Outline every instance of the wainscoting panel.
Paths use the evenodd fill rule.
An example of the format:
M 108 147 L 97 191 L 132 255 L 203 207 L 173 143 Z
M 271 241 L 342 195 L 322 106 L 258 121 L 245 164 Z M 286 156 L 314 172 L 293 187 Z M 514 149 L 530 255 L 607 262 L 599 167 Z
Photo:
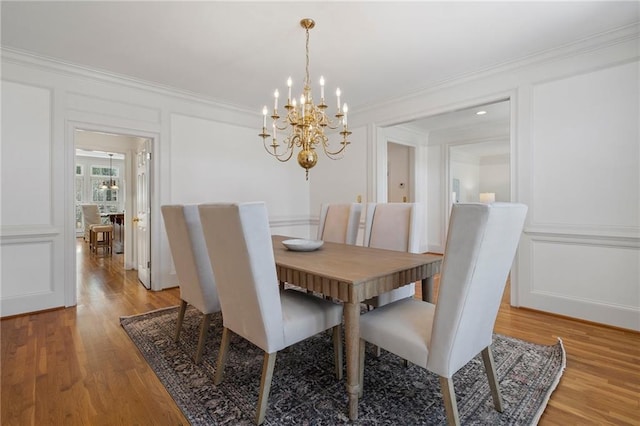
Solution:
M 2 289 L 0 300 L 1 316 L 15 315 L 27 311 L 35 311 L 64 305 L 62 292 L 56 291 L 53 279 L 55 275 L 54 268 L 55 259 L 54 250 L 54 240 L 46 237 L 30 239 L 22 238 L 14 240 L 5 238 L 0 245 L 2 254 L 2 270 L 1 275 Z
M 638 119 L 640 84 L 638 78 L 638 58 L 580 72 L 536 81 L 521 94 L 529 102 L 523 107 L 531 119 L 529 131 L 520 135 L 523 142 L 520 171 L 530 176 L 522 184 L 522 200 L 529 205 L 528 219 L 520 249 L 517 297 L 517 305 L 640 331 L 640 170 L 637 165 L 640 154 Z
M 2 226 L 29 225 L 52 225 L 52 194 L 64 195 L 60 190 L 53 191 L 52 170 L 52 126 L 51 122 L 52 94 L 50 89 L 2 80 L 2 153 L 1 157 L 2 177 L 1 181 L 2 189 Z
M 638 258 L 640 252 L 637 248 L 588 245 L 572 242 L 553 242 L 535 239 L 532 243 L 532 266 L 536 272 L 533 278 L 531 291 L 536 294 L 543 294 L 560 297 L 569 297 L 589 303 L 603 304 L 625 308 L 636 308 L 640 295 L 640 288 L 638 284 L 639 271 Z
M 524 238 L 521 254 L 528 258 L 524 263 L 527 275 L 523 281 L 530 284 L 522 287 L 523 306 L 629 329 L 640 330 L 640 247 L 613 241 L 588 242 L 580 238 L 550 236 L 536 236 L 532 238 Z
M 532 139 L 533 169 L 532 178 L 533 200 L 529 214 L 532 226 L 557 226 L 590 232 L 594 228 L 605 228 L 614 233 L 640 232 L 640 200 L 638 159 L 640 155 L 638 140 L 639 92 L 638 61 L 564 78 L 540 83 L 533 86 L 532 110 L 533 130 Z

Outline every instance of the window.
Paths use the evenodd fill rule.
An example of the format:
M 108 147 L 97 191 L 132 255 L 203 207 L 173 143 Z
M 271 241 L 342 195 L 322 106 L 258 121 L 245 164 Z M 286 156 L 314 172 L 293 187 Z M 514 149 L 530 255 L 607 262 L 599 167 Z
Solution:
M 92 198 L 91 196 L 93 202 L 117 202 L 118 201 L 119 189 L 110 189 L 112 188 L 100 189 L 104 181 L 108 184 L 110 179 L 99 178 L 91 177 L 91 190 Z M 119 188 L 120 184 L 119 179 L 111 179 Z
M 119 176 L 119 168 L 115 167 L 111 168 L 104 166 L 91 166 L 91 176 L 94 177 L 114 177 L 114 178 Z

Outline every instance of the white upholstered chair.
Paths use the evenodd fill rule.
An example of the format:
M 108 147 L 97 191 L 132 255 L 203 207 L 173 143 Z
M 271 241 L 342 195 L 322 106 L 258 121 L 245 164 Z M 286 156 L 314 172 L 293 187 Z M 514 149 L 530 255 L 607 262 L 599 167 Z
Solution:
M 368 203 L 365 222 L 364 246 L 368 247 L 415 253 L 419 253 L 419 203 Z M 382 306 L 394 301 L 415 296 L 415 283 L 408 284 L 364 302 L 372 306 Z
M 395 302 L 361 315 L 360 320 L 360 383 L 362 383 L 364 369 L 365 341 L 371 342 L 440 376 L 440 382 L 449 424 L 459 424 L 458 414 L 452 376 L 479 353 L 482 355 L 496 410 L 502 411 L 502 403 L 490 348 L 494 324 L 507 278 L 517 249 L 528 207 L 522 204 L 496 203 L 491 205 L 483 204 L 455 204 L 452 210 L 439 287 L 439 297 L 436 305 L 411 298 Z
M 322 204 L 321 209 L 318 227 L 317 240 L 355 245 L 356 243 L 362 210 L 362 204 L 358 203 L 351 203 L 339 204 Z
M 165 205 L 161 208 L 170 247 L 179 283 L 181 303 L 179 311 L 175 338 L 178 342 L 187 305 L 192 305 L 201 312 L 203 316 L 200 327 L 199 340 L 195 358 L 196 364 L 201 362 L 203 351 L 212 314 L 221 311 L 216 284 L 213 274 L 205 242 L 197 205 Z
M 83 219 L 84 227 L 84 237 L 85 241 L 89 241 L 89 245 L 91 253 L 97 253 L 98 248 L 102 248 L 104 253 L 112 254 L 113 242 L 113 224 L 102 224 L 102 220 L 98 206 L 95 204 L 82 204 Z
M 91 226 L 96 225 L 101 225 L 102 223 L 98 205 L 94 204 L 82 204 L 81 206 L 82 210 L 84 227 L 84 239 L 86 242 L 90 241 L 90 230 Z
M 277 352 L 287 347 L 328 329 L 333 329 L 336 374 L 340 379 L 342 375 L 342 340 L 341 336 L 342 306 L 299 291 L 279 289 L 266 206 L 262 203 L 242 203 L 238 204 L 206 204 L 199 207 L 206 241 L 217 284 L 222 308 L 224 328 L 214 381 L 216 385 L 222 383 L 225 363 L 228 353 L 231 332 L 236 333 L 265 351 L 255 423 L 261 424 L 264 420 Z

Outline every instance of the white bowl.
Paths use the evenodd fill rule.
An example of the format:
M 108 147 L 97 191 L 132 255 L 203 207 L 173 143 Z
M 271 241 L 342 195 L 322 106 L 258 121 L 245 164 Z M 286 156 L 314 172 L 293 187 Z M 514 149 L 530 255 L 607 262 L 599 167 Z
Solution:
M 282 241 L 282 243 L 288 250 L 295 251 L 300 251 L 304 252 L 309 251 L 313 251 L 319 249 L 323 245 L 323 241 L 321 240 L 294 239 L 290 239 Z

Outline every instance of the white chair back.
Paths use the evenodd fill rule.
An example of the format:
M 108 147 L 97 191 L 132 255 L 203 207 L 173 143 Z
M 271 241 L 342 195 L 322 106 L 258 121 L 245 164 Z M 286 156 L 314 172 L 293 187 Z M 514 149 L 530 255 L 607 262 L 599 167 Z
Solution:
M 234 204 L 200 204 L 200 214 L 211 263 L 215 275 L 222 308 L 224 326 L 269 353 L 275 352 L 283 347 L 284 341 L 282 310 L 267 211 L 265 202 Z
M 358 232 L 362 210 L 362 204 L 358 203 L 351 203 L 349 204 L 323 204 L 321 207 L 317 236 L 317 240 L 355 245 L 357 240 Z
M 419 253 L 419 215 L 420 205 L 416 203 L 368 203 L 365 222 L 364 246 L 368 247 L 415 253 Z M 380 306 L 415 295 L 415 283 L 408 283 L 403 286 L 382 294 L 366 302 L 373 306 Z
M 85 241 L 90 241 L 90 230 L 92 226 L 97 225 L 101 225 L 102 222 L 99 210 L 98 205 L 94 204 L 82 204 L 81 206 L 83 214 L 84 233 L 84 237 Z
M 419 203 L 368 203 L 367 208 L 365 224 L 364 246 L 370 247 L 415 253 L 419 252 L 419 234 L 420 230 L 419 211 Z
M 179 282 L 181 299 L 192 305 L 205 314 L 219 312 L 221 308 L 216 285 L 207 250 L 197 205 L 165 205 L 161 208 L 170 247 Z
M 512 265 L 526 216 L 527 207 L 521 204 L 503 203 L 487 204 L 455 204 L 452 210 L 440 280 L 439 291 L 431 337 L 427 369 L 445 377 L 450 376 L 491 344 L 493 328 L 508 275 Z
M 97 224 L 101 224 L 101 219 L 99 210 L 98 205 L 94 204 L 82 204 L 83 220 L 85 227 L 89 225 Z

